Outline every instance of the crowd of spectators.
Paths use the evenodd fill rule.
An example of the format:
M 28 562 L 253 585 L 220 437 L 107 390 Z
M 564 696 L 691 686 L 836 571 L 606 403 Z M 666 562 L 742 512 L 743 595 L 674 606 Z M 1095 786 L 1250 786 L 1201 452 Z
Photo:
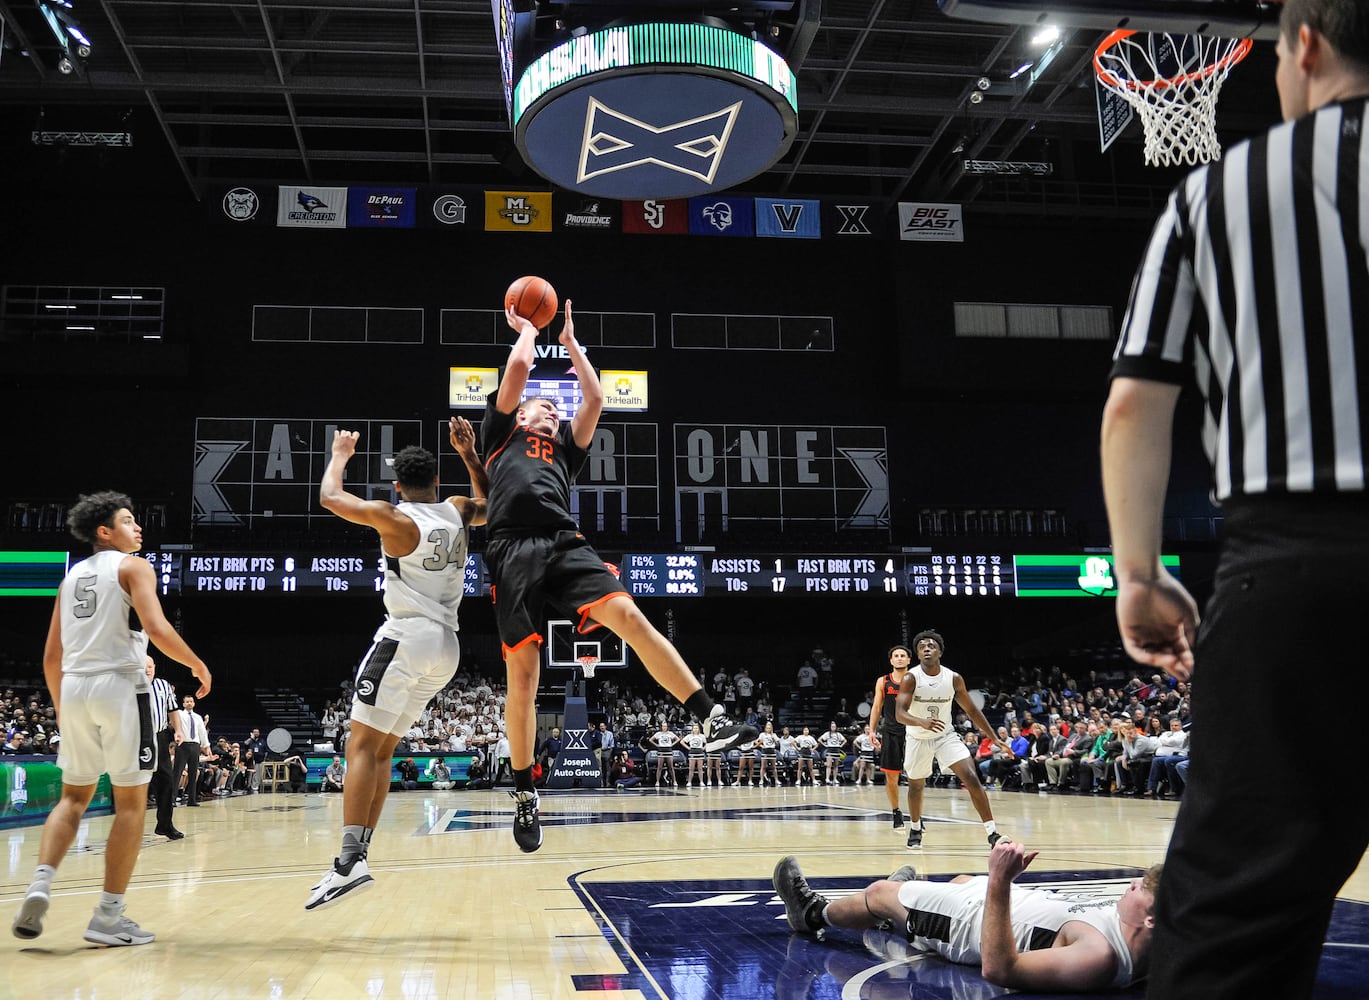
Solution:
M 45 688 L 39 684 L 31 686 L 5 687 L 0 702 L 0 724 L 5 732 L 0 754 L 53 754 L 57 752 L 61 737 L 58 727 L 55 709 Z

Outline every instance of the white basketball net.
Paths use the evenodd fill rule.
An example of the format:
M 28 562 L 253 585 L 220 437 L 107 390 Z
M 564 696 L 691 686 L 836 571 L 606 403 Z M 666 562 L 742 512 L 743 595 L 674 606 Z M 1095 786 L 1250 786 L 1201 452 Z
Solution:
M 1249 39 L 1118 30 L 1109 35 L 1095 51 L 1094 69 L 1102 85 L 1125 99 L 1141 118 L 1144 131 L 1144 156 L 1146 164 L 1154 166 L 1196 165 L 1221 159 L 1222 150 L 1215 133 L 1215 113 L 1220 90 L 1232 66 L 1245 57 L 1253 45 Z
M 593 679 L 597 665 L 601 657 L 589 655 L 591 656 L 582 656 L 578 658 L 583 674 L 586 679 Z

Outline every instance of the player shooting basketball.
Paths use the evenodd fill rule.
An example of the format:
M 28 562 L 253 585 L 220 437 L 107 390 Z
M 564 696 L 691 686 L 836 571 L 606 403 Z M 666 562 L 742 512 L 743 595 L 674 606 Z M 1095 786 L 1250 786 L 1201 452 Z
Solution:
M 542 844 L 538 799 L 531 772 L 535 735 L 535 698 L 540 670 L 541 624 L 549 608 L 577 620 L 581 633 L 606 625 L 634 650 L 655 680 L 702 721 L 708 750 L 727 749 L 758 736 L 756 728 L 735 725 L 709 697 L 674 647 L 653 627 L 581 533 L 570 513 L 570 485 L 585 462 L 603 405 L 603 391 L 597 375 L 575 337 L 571 301 L 567 300 L 559 341 L 568 351 L 584 400 L 568 425 L 563 423 L 554 401 L 539 397 L 521 398 L 533 365 L 537 327 L 507 307 L 506 321 L 518 334 L 498 390 L 489 397 L 481 430 L 490 484 L 487 561 L 491 573 L 495 610 L 507 668 L 508 686 L 505 714 L 515 785 L 515 841 L 524 852 L 536 851 Z

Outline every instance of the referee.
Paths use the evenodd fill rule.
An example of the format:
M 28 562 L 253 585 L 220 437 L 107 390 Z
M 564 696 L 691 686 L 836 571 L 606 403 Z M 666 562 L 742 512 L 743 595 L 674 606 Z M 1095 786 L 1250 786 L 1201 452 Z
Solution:
M 1362 688 L 1362 663 L 1343 649 L 1344 635 L 1363 615 L 1363 591 L 1348 582 L 1369 557 L 1369 499 L 1365 494 L 1365 455 L 1369 442 L 1369 5 L 1362 0 L 1288 0 L 1282 12 L 1276 80 L 1284 123 L 1189 175 L 1172 194 L 1138 270 L 1116 355 L 1102 429 L 1102 468 L 1118 583 L 1117 616 L 1127 654 L 1183 680 L 1198 675 L 1189 783 L 1176 821 L 1157 904 L 1148 997 L 1309 997 L 1335 898 L 1369 843 L 1369 793 L 1332 768 L 1306 766 L 1300 754 L 1277 754 L 1249 768 L 1249 727 L 1255 720 L 1297 723 L 1306 707 L 1297 692 L 1352 692 Z M 1159 563 L 1175 400 L 1188 382 L 1204 397 L 1202 438 L 1225 523 L 1223 546 L 1201 630 L 1194 599 Z
M 156 665 L 152 655 L 146 655 L 146 673 L 151 686 L 151 715 L 157 755 L 156 766 L 149 783 L 149 792 L 156 800 L 156 821 L 155 832 L 172 840 L 182 839 L 185 835 L 174 827 L 172 817 L 175 795 L 173 779 L 172 748 L 181 726 L 174 690 L 168 681 L 156 677 Z

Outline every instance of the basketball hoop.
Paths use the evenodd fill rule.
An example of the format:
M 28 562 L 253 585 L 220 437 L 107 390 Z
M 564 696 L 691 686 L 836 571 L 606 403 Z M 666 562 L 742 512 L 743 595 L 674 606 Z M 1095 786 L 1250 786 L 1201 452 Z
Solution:
M 596 655 L 582 655 L 577 658 L 582 670 L 583 676 L 587 679 L 593 679 L 596 667 L 600 660 L 600 657 Z
M 1195 165 L 1221 159 L 1222 150 L 1215 133 L 1215 115 L 1219 92 L 1232 67 L 1246 57 L 1253 45 L 1252 39 L 1161 33 L 1145 34 L 1123 29 L 1111 32 L 1096 49 L 1093 67 L 1101 84 L 1127 101 L 1143 121 L 1145 163 L 1156 166 Z

